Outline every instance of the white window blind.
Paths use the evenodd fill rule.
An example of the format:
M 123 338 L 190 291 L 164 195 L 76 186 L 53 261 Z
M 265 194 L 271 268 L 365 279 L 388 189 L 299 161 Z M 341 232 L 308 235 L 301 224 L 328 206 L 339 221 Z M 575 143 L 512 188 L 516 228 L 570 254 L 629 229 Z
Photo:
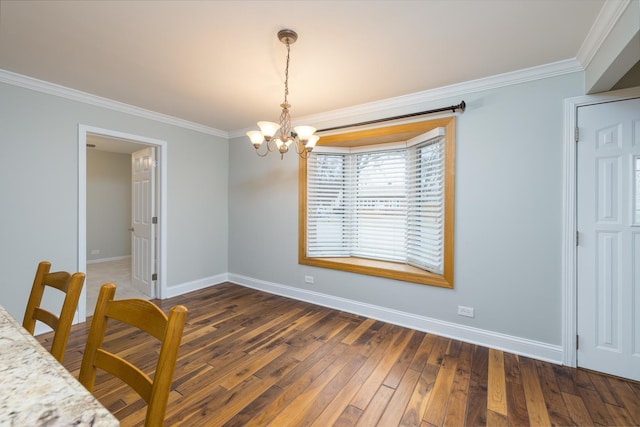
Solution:
M 350 159 L 340 154 L 312 155 L 307 161 L 307 252 L 310 257 L 344 257 L 349 256 L 349 237 L 352 233 L 347 204 L 350 197 L 351 188 L 349 184 L 347 175 L 349 170 L 347 163 Z
M 353 222 L 356 231 L 352 237 L 351 246 L 351 256 L 401 262 L 405 262 L 405 238 L 407 230 L 407 203 L 406 180 L 407 149 L 358 153 L 354 154 L 355 162 L 355 201 Z
M 408 184 L 408 189 L 411 201 L 408 208 L 408 231 L 406 245 L 407 263 L 439 274 L 443 274 L 444 241 L 444 137 L 441 136 L 415 146 L 410 152 L 411 158 L 408 168 L 411 177 Z
M 313 152 L 307 163 L 307 257 L 358 257 L 405 263 L 441 274 L 443 270 L 444 200 L 444 129 L 438 128 L 402 144 L 397 143 L 358 148 L 348 152 L 336 152 L 326 148 Z

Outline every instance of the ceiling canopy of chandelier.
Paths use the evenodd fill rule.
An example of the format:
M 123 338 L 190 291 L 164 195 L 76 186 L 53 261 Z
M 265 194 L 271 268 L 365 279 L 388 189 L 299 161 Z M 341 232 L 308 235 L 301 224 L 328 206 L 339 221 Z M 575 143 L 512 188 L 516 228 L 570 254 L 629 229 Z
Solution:
M 250 131 L 246 133 L 250 139 L 258 155 L 262 157 L 277 149 L 281 155 L 281 159 L 289 151 L 289 147 L 293 142 L 296 152 L 303 158 L 307 158 L 318 141 L 319 136 L 315 135 L 316 129 L 310 126 L 297 126 L 291 131 L 291 120 L 289 110 L 291 106 L 288 102 L 288 79 L 290 56 L 290 46 L 297 40 L 298 36 L 295 31 L 288 29 L 282 29 L 277 35 L 279 40 L 286 45 L 287 53 L 285 75 L 285 80 L 284 101 L 280 106 L 282 110 L 280 117 L 279 123 L 264 121 L 256 122 L 261 131 Z M 258 150 L 265 143 L 266 148 L 262 153 Z

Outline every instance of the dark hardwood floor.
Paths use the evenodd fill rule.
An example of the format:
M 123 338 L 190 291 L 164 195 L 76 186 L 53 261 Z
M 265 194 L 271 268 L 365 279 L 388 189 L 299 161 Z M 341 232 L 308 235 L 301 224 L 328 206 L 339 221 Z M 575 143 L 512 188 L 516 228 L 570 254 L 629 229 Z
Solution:
M 227 283 L 163 301 L 156 301 L 165 311 L 175 304 L 185 304 L 189 311 L 167 411 L 166 425 L 201 426 L 422 426 L 443 426 L 606 425 L 625 426 L 640 425 L 640 384 L 581 370 L 577 370 L 437 336 Z M 133 391 L 106 374 L 97 376 L 95 395 L 125 426 L 142 424 L 146 407 Z M 158 346 L 153 339 L 134 333 L 119 324 L 107 338 L 108 344 L 150 371 L 157 356 Z M 77 377 L 89 324 L 73 326 L 64 365 Z M 43 335 L 38 338 L 48 346 L 51 335 Z

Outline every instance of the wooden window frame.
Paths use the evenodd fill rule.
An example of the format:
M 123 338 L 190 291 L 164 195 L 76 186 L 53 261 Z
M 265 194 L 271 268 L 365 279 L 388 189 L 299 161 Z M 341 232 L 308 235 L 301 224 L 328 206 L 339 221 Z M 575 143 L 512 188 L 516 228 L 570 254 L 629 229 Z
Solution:
M 446 288 L 454 288 L 454 253 L 455 147 L 455 116 L 450 116 L 417 122 L 349 132 L 325 136 L 320 139 L 318 145 L 353 147 L 408 139 L 412 137 L 438 127 L 445 127 L 445 183 L 444 204 L 445 208 L 444 223 L 444 274 L 436 274 L 407 264 L 353 257 L 337 258 L 330 257 L 320 258 L 306 257 L 307 227 L 307 163 L 305 159 L 299 160 L 299 180 L 298 184 L 299 194 L 299 227 L 298 260 L 299 264 L 350 272 Z

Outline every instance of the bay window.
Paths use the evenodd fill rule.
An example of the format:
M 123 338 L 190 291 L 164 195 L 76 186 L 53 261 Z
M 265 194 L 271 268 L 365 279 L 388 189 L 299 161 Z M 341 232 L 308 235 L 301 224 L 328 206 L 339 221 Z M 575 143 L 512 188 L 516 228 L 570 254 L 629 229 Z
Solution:
M 455 141 L 455 117 L 446 118 L 323 138 L 308 160 L 301 162 L 300 197 L 300 263 L 444 287 L 453 287 L 453 189 Z

